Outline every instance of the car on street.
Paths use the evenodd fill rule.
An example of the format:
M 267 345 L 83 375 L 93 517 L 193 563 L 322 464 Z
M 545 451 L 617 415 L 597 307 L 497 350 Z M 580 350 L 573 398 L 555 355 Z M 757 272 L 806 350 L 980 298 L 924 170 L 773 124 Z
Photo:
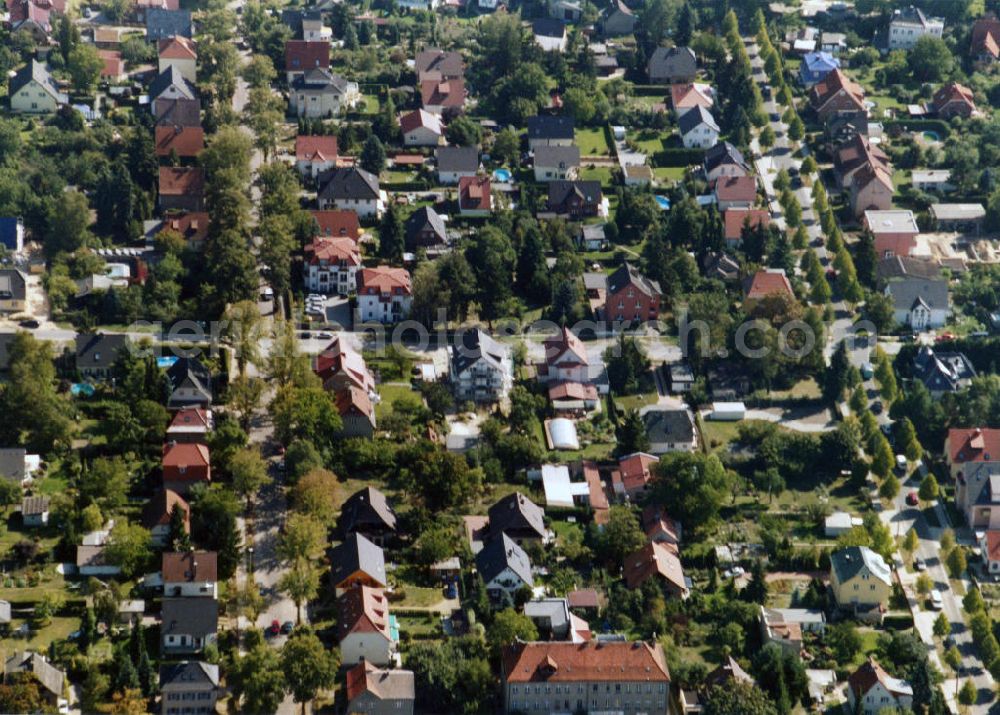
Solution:
M 944 342 L 955 339 L 955 335 L 949 332 L 945 332 L 936 336 L 935 342 L 939 343 Z
M 936 610 L 941 610 L 943 607 L 943 599 L 941 594 L 939 590 L 935 589 L 930 592 L 930 605 L 931 609 Z
M 919 572 L 925 571 L 927 567 L 923 558 L 917 557 L 914 561 L 914 569 Z
M 919 496 L 917 491 L 911 491 L 906 497 L 906 503 L 911 506 L 919 506 Z
M 36 329 L 40 327 L 40 321 L 33 319 L 27 319 L 19 322 L 18 325 L 21 327 L 29 329 Z
M 334 337 L 332 333 L 328 332 L 320 332 L 315 335 L 315 338 L 320 339 L 331 339 Z
M 280 622 L 276 619 L 271 621 L 271 625 L 265 630 L 265 635 L 268 637 L 274 637 L 280 634 L 281 626 Z
M 294 629 L 294 622 L 290 621 L 286 621 L 281 624 L 280 633 L 286 635 L 291 634 Z

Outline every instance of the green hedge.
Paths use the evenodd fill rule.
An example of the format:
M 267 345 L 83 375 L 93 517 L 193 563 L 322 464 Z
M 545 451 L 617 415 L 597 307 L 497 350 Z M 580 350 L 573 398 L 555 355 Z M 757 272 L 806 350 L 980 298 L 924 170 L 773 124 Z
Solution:
M 701 164 L 704 158 L 705 151 L 701 149 L 670 148 L 656 152 L 653 156 L 653 162 L 656 167 L 685 167 L 695 164 Z

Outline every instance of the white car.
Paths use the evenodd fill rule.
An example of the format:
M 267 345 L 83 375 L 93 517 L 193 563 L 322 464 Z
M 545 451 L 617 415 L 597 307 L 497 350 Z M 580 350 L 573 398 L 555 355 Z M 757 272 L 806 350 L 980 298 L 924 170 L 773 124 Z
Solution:
M 939 590 L 935 589 L 931 591 L 930 596 L 931 608 L 934 610 L 941 610 L 943 607 L 943 601 L 942 596 Z

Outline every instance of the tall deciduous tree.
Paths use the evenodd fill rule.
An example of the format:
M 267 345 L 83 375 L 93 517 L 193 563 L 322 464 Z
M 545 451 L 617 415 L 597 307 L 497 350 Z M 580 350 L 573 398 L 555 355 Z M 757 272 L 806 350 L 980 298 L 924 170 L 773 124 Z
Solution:
M 287 682 L 287 686 L 295 701 L 302 704 L 303 715 L 306 713 L 306 703 L 315 699 L 321 691 L 332 689 L 336 682 L 336 675 L 341 663 L 336 651 L 328 650 L 313 632 L 297 630 L 282 648 L 281 659 L 282 670 Z

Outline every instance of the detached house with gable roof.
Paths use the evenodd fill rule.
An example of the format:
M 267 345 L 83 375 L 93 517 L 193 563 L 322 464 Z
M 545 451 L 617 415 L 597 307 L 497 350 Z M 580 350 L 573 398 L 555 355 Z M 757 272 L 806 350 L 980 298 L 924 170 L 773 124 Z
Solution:
M 324 388 L 328 391 L 338 391 L 352 386 L 362 389 L 370 395 L 376 394 L 375 381 L 362 356 L 345 342 L 336 338 L 314 358 L 313 369 L 322 382 Z
M 530 587 L 534 585 L 529 557 L 516 541 L 502 532 L 499 537 L 493 538 L 476 554 L 476 568 L 484 583 L 491 602 L 496 608 L 503 608 L 513 604 L 518 591 L 525 587 Z
M 195 158 L 205 149 L 205 136 L 202 127 L 187 127 L 179 126 L 155 126 L 155 151 L 158 157 L 167 158 L 174 156 L 181 158 Z
M 677 598 L 686 599 L 691 592 L 675 545 L 661 542 L 650 542 L 626 558 L 623 567 L 623 573 L 626 584 L 630 589 L 640 588 L 646 581 L 655 578 L 663 585 L 669 595 Z
M 345 536 L 355 533 L 361 533 L 374 543 L 379 544 L 396 533 L 398 518 L 383 492 L 374 487 L 368 486 L 356 492 L 343 503 L 338 521 L 338 531 Z
M 144 509 L 142 517 L 142 525 L 150 530 L 153 543 L 158 546 L 169 546 L 168 542 L 171 534 L 172 515 L 175 509 L 180 510 L 184 515 L 183 521 L 185 532 L 190 533 L 190 505 L 176 492 L 169 489 L 161 489 L 153 496 Z
M 158 71 L 162 74 L 171 66 L 175 67 L 182 77 L 193 86 L 197 80 L 197 54 L 195 41 L 182 36 L 174 36 L 158 41 Z
M 212 597 L 174 598 L 167 597 L 162 600 L 160 632 L 161 640 L 161 654 L 165 657 L 175 655 L 198 653 L 217 641 L 219 602 Z
M 422 109 L 418 109 L 402 115 L 399 120 L 400 127 L 403 137 L 403 146 L 412 147 L 438 146 L 444 142 L 444 126 L 439 116 Z
M 465 66 L 461 53 L 452 51 L 444 51 L 438 48 L 428 48 L 418 53 L 415 58 L 414 70 L 420 83 L 426 80 L 443 80 L 460 79 L 464 77 Z
M 399 633 L 395 620 L 389 613 L 389 605 L 383 589 L 360 585 L 346 590 L 337 600 L 338 622 L 337 626 L 339 646 L 343 664 L 347 666 L 363 662 L 381 666 L 393 665 L 397 656 Z
M 378 177 L 363 169 L 356 167 L 334 169 L 327 177 L 320 177 L 320 181 L 324 182 L 318 194 L 318 203 L 321 210 L 330 208 L 354 210 L 360 218 L 380 218 L 384 210 L 387 199 L 386 192 L 380 189 Z
M 355 289 L 358 271 L 361 265 L 361 258 L 357 243 L 349 237 L 339 237 L 333 238 L 320 236 L 304 247 L 305 260 L 303 267 L 304 284 L 312 292 L 346 296 Z
M 453 345 L 450 363 L 450 377 L 453 389 L 457 399 L 478 402 L 496 402 L 506 399 L 512 386 L 513 378 L 513 366 L 509 348 L 496 341 L 480 329 L 462 330 Z
M 869 659 L 848 677 L 848 705 L 851 712 L 859 712 L 865 715 L 875 715 L 886 710 L 900 709 L 905 711 L 913 705 L 913 687 L 906 681 L 889 676 L 873 657 Z
M 955 82 L 949 82 L 936 91 L 929 105 L 929 109 L 941 119 L 949 120 L 955 117 L 968 118 L 977 112 L 972 90 L 968 87 Z
M 911 5 L 905 8 L 895 10 L 889 24 L 888 31 L 887 45 L 889 50 L 911 50 L 920 38 L 927 36 L 941 38 L 943 33 L 944 21 L 940 18 L 927 18 L 922 10 Z
M 162 461 L 162 485 L 164 489 L 171 490 L 181 495 L 188 495 L 195 484 L 209 484 L 211 480 L 211 465 L 209 448 L 202 444 L 180 443 L 172 443 L 164 446 Z
M 573 144 L 575 136 L 574 122 L 572 117 L 565 116 L 537 115 L 527 118 L 527 128 L 529 147 L 532 151 L 541 146 L 569 146 Z
M 493 209 L 492 187 L 489 177 L 483 176 L 462 176 L 458 183 L 458 199 L 460 213 L 465 216 L 484 217 L 492 213 Z
M 15 674 L 25 673 L 33 675 L 38 684 L 38 692 L 41 697 L 54 711 L 63 697 L 66 684 L 66 678 L 64 672 L 49 663 L 45 656 L 31 651 L 15 651 L 12 656 L 4 660 L 3 673 L 4 684 L 11 685 Z
M 175 664 L 161 666 L 159 674 L 160 692 L 162 700 L 160 715 L 209 715 L 216 712 L 216 703 L 225 690 L 220 687 L 219 665 L 198 661 L 183 661 Z
M 700 148 L 707 149 L 715 145 L 718 141 L 721 130 L 711 113 L 701 105 L 697 105 L 679 116 L 678 125 L 685 148 Z
M 331 565 L 330 581 L 338 597 L 350 589 L 362 586 L 384 589 L 387 585 L 384 550 L 358 532 L 347 536 L 342 543 L 328 551 L 328 559 Z
M 951 476 L 956 484 L 956 504 L 965 516 L 970 527 L 974 529 L 1000 529 L 1000 429 L 977 427 L 976 428 L 950 429 L 945 441 L 945 455 Z
M 319 119 L 335 117 L 355 106 L 361 99 L 359 85 L 329 71 L 321 67 L 315 67 L 295 76 L 289 87 L 289 97 L 292 112 L 299 117 Z
M 548 182 L 548 196 L 546 208 L 543 216 L 565 217 L 571 220 L 578 220 L 591 217 L 607 216 L 608 204 L 602 192 L 600 182 L 595 180 L 579 181 L 556 180 Z
M 533 167 L 535 181 L 540 182 L 559 180 L 572 180 L 576 178 L 580 165 L 580 149 L 576 146 L 552 146 L 544 145 L 534 150 Z
M 711 183 L 724 176 L 746 176 L 750 174 L 750 167 L 740 150 L 727 141 L 718 143 L 709 149 L 705 154 L 703 162 L 703 171 L 708 182 Z
M 430 205 L 418 209 L 410 215 L 405 225 L 406 243 L 407 250 L 414 250 L 421 247 L 428 248 L 443 246 L 448 242 L 447 230 L 443 219 Z
M 335 404 L 342 423 L 340 435 L 344 437 L 357 437 L 369 439 L 374 437 L 376 426 L 376 418 L 374 406 L 368 393 L 356 387 L 349 387 L 335 392 Z
M 848 77 L 840 68 L 831 71 L 819 82 L 809 89 L 809 99 L 810 105 L 820 121 L 825 123 L 837 116 L 867 112 L 864 91 L 862 87 Z
M 544 522 L 544 511 L 521 492 L 515 492 L 503 498 L 490 507 L 488 514 L 490 539 L 497 539 L 504 533 L 520 545 L 529 542 L 545 542 L 550 538 Z
M 784 296 L 793 302 L 796 298 L 790 282 L 784 271 L 780 269 L 761 269 L 745 281 L 744 290 L 744 305 L 748 311 L 761 300 L 774 296 Z
M 191 10 L 174 8 L 170 9 L 158 7 L 150 7 L 145 10 L 146 36 L 147 41 L 157 41 L 177 36 L 192 38 L 194 34 Z
M 831 554 L 830 588 L 835 601 L 840 608 L 858 611 L 884 610 L 892 591 L 892 577 L 890 569 L 881 555 L 866 546 L 854 546 L 837 550 Z
M 410 275 L 406 269 L 387 266 L 360 269 L 357 276 L 358 314 L 361 321 L 391 324 L 405 319 L 409 313 L 413 297 Z
M 330 41 L 287 40 L 285 44 L 285 70 L 287 83 L 291 86 L 295 80 L 311 70 L 316 69 L 328 70 L 330 66 Z
M 1000 59 L 1000 21 L 995 16 L 991 15 L 977 19 L 972 28 L 970 44 L 970 53 L 977 65 L 989 65 Z
M 431 114 L 453 116 L 459 114 L 464 107 L 467 95 L 464 79 L 457 78 L 445 80 L 426 79 L 420 82 L 419 90 L 423 109 Z
M 347 712 L 377 715 L 413 715 L 415 695 L 415 684 L 413 671 L 394 669 L 380 669 L 365 661 L 353 667 L 346 674 L 346 684 Z
M 205 597 L 218 598 L 217 584 L 218 578 L 217 553 L 210 551 L 187 551 L 185 552 L 163 552 L 162 557 L 162 567 L 161 571 L 165 596 L 178 598 Z
M 169 395 L 167 401 L 167 409 L 179 409 L 187 407 L 209 408 L 212 403 L 212 385 L 211 374 L 207 367 L 196 358 L 180 357 L 168 369 L 166 375 L 168 383 Z
M 598 318 L 602 320 L 622 324 L 642 323 L 655 320 L 659 317 L 660 304 L 662 293 L 659 283 L 644 276 L 630 263 L 626 262 L 607 278 L 607 288 L 606 297 L 603 307 L 598 309 Z
M 439 147 L 435 151 L 438 179 L 443 185 L 457 185 L 464 178 L 472 178 L 476 176 L 481 166 L 478 146 L 469 147 Z
M 114 366 L 119 357 L 131 348 L 131 341 L 127 335 L 106 335 L 102 333 L 93 334 L 81 333 L 75 337 L 75 363 L 76 369 L 84 379 L 105 380 L 113 376 Z
M 203 212 L 204 206 L 205 172 L 201 167 L 171 167 L 161 166 L 159 170 L 158 193 L 158 203 L 161 211 L 175 210 L 189 212 Z
M 336 168 L 338 157 L 338 148 L 337 137 L 332 135 L 317 136 L 305 135 L 296 136 L 295 149 L 296 167 L 300 174 L 315 179 L 320 173 Z
M 621 0 L 613 0 L 602 14 L 600 21 L 601 34 L 605 37 L 619 37 L 633 34 L 637 19 L 631 8 Z
M 668 84 L 692 82 L 696 76 L 698 67 L 696 55 L 690 47 L 657 47 L 653 52 L 647 63 L 647 72 L 651 84 Z
M 923 383 L 932 397 L 939 398 L 946 393 L 953 392 L 969 387 L 976 374 L 975 368 L 964 353 L 936 351 L 929 346 L 922 346 L 913 361 L 913 378 Z
M 68 96 L 59 90 L 53 78 L 44 64 L 32 59 L 9 80 L 8 89 L 11 111 L 17 113 L 52 113 L 69 102 Z

